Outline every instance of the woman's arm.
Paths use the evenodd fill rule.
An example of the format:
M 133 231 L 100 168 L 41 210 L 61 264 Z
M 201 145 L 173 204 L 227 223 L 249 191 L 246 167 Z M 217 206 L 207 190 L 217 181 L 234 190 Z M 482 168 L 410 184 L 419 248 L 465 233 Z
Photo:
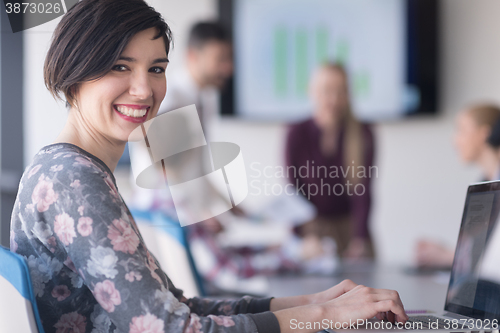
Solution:
M 317 329 L 300 328 L 300 323 L 318 322 L 322 325 L 326 324 L 333 328 L 336 323 L 347 323 L 352 322 L 356 323 L 358 319 L 368 319 L 374 317 L 391 321 L 405 322 L 408 318 L 405 312 L 398 293 L 392 290 L 378 289 L 371 288 L 356 284 L 350 280 L 345 280 L 331 288 L 315 294 L 280 298 L 272 298 L 268 309 L 273 312 L 277 319 L 280 332 L 317 332 Z M 215 308 L 224 309 L 229 314 L 233 311 L 249 311 L 251 301 L 262 302 L 263 307 L 269 299 L 253 299 L 245 296 L 242 300 L 233 301 L 214 301 L 206 299 L 194 299 L 188 300 L 188 304 L 194 300 L 205 309 Z M 243 299 L 245 304 L 241 307 Z
M 94 166 L 92 162 L 81 157 L 72 164 L 66 164 L 50 179 L 42 179 L 55 185 L 53 197 L 58 199 L 43 213 L 44 220 L 53 222 L 50 229 L 54 231 L 55 240 L 59 249 L 54 251 L 65 255 L 60 260 L 83 278 L 84 284 L 81 288 L 88 288 L 94 297 L 85 291 L 77 302 L 81 305 L 76 313 L 85 318 L 87 312 L 94 307 L 94 298 L 102 309 L 104 313 L 119 330 L 125 332 L 140 332 L 146 329 L 157 332 L 258 332 L 257 327 L 263 322 L 274 319 L 277 325 L 276 317 L 271 312 L 253 317 L 249 315 L 218 316 L 210 315 L 203 317 L 191 312 L 188 306 L 178 300 L 172 291 L 176 291 L 143 243 L 133 221 L 119 195 L 110 176 Z
M 271 310 L 270 306 L 271 298 L 256 298 L 248 296 L 243 297 L 238 299 L 222 300 L 195 297 L 190 299 L 186 299 L 184 302 L 188 305 L 192 312 L 205 316 L 210 314 L 217 315 L 229 315 L 246 314 L 250 313 L 253 314 L 265 312 Z

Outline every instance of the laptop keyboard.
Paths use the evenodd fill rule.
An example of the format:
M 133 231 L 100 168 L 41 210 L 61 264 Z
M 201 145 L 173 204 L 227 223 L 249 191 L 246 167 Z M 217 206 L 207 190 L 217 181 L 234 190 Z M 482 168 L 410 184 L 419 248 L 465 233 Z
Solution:
M 407 323 L 415 324 L 410 326 L 414 327 L 411 329 L 421 329 L 425 330 L 434 329 L 444 329 L 449 328 L 449 321 L 433 316 L 409 316 L 409 321 L 408 319 Z M 438 323 L 437 328 L 436 326 L 436 322 Z M 419 323 L 423 323 L 420 326 Z M 432 323 L 432 328 L 431 326 Z

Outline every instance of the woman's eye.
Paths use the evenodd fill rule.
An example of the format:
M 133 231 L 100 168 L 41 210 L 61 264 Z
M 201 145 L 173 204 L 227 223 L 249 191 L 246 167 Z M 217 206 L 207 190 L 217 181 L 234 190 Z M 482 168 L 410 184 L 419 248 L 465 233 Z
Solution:
M 124 71 L 128 68 L 126 66 L 122 65 L 116 65 L 112 67 L 112 70 L 117 71 Z
M 164 73 L 165 71 L 165 69 L 161 67 L 154 67 L 149 70 L 152 72 L 158 74 Z

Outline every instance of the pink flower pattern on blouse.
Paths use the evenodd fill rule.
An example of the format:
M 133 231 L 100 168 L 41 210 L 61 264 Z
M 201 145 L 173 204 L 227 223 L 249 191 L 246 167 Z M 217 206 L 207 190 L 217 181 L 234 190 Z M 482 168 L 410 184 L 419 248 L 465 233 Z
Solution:
M 160 319 L 153 315 L 148 313 L 148 314 L 133 318 L 130 324 L 130 328 L 129 333 L 164 333 L 164 322 Z
M 105 281 L 97 283 L 94 290 L 94 295 L 101 306 L 108 312 L 113 312 L 115 309 L 115 305 L 121 304 L 121 298 L 120 294 L 118 290 L 117 291 L 113 282 L 109 280 L 105 280 Z
M 62 301 L 66 299 L 71 293 L 66 285 L 57 285 L 52 291 L 51 295 L 59 301 Z
M 70 312 L 72 313 L 63 314 L 58 322 L 53 326 L 57 329 L 55 333 L 84 333 L 86 326 L 86 318 L 76 312 Z
M 142 279 L 142 275 L 138 272 L 134 271 L 131 271 L 125 275 L 125 279 L 130 282 L 133 282 L 135 280 L 140 281 Z
M 32 194 L 32 200 L 33 204 L 36 204 L 37 210 L 40 212 L 44 212 L 48 210 L 51 204 L 53 204 L 57 199 L 58 195 L 53 189 L 53 182 L 47 181 L 42 178 L 35 187 Z
M 54 230 L 57 235 L 63 244 L 67 246 L 73 242 L 73 238 L 76 237 L 74 226 L 74 220 L 67 213 L 63 213 L 56 216 L 54 224 Z
M 80 186 L 80 182 L 77 178 L 77 180 L 75 180 L 69 185 L 74 188 L 78 188 Z
M 80 217 L 78 221 L 77 229 L 80 234 L 85 237 L 90 235 L 92 232 L 92 219 L 89 217 Z
M 202 325 L 200 321 L 200 317 L 195 314 L 193 314 L 190 319 L 190 323 L 187 330 L 186 329 L 185 333 L 201 333 Z
M 139 243 L 139 239 L 136 233 L 132 228 L 130 224 L 121 219 L 116 219 L 112 221 L 112 225 L 108 226 L 108 236 L 115 251 L 127 252 L 132 255 L 136 250 Z
M 46 333 L 121 333 L 207 332 L 211 333 L 258 332 L 255 321 L 249 314 L 253 299 L 247 296 L 233 301 L 198 298 L 184 299 L 182 291 L 175 287 L 140 238 L 133 218 L 118 192 L 115 180 L 109 168 L 94 156 L 71 144 L 54 144 L 44 148 L 36 155 L 32 164 L 27 167 L 22 177 L 12 215 L 11 228 L 11 250 L 23 255 L 27 260 L 41 320 Z

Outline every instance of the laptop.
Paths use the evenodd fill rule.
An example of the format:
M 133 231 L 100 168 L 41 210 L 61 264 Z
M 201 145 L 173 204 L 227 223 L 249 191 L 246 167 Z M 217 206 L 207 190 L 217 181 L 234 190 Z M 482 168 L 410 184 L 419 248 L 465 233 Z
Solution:
M 362 326 L 353 326 L 359 331 L 369 332 L 418 330 L 420 332 L 435 332 L 436 330 L 460 333 L 470 332 L 475 333 L 498 333 L 500 317 L 500 181 L 472 184 L 468 188 L 461 225 L 443 313 L 428 315 L 413 315 L 405 325 L 399 326 L 385 322 L 385 327 L 382 322 L 374 319 L 368 321 Z M 353 329 L 335 328 L 326 332 L 347 332 Z

